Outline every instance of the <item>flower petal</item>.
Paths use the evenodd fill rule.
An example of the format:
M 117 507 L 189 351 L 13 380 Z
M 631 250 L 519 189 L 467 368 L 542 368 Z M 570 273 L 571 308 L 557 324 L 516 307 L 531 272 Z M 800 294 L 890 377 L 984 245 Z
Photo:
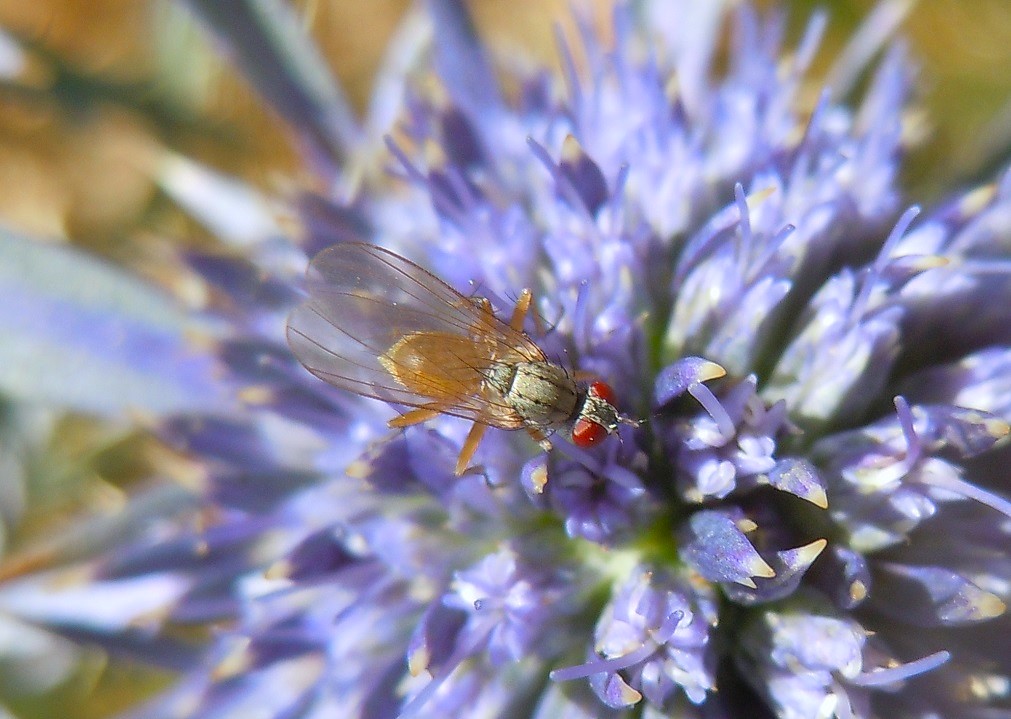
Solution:
M 4 232 L 0 234 L 0 331 L 0 388 L 17 398 L 85 412 L 113 416 L 129 411 L 165 413 L 214 407 L 224 411 L 228 406 L 228 390 L 218 379 L 216 361 L 188 337 L 207 332 L 208 327 L 190 318 L 158 290 L 117 269 L 68 247 L 53 245 Z

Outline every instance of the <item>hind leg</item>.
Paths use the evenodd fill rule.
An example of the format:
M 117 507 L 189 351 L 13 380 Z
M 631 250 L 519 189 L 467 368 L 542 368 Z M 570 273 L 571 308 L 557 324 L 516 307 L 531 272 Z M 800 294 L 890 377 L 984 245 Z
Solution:
M 460 476 L 466 472 L 484 434 L 489 426 L 475 422 L 472 426 L 463 445 L 454 470 L 456 476 Z
M 441 414 L 443 410 L 441 406 L 431 406 L 421 407 L 411 410 L 392 419 L 388 423 L 388 427 L 393 428 L 405 428 L 431 419 Z

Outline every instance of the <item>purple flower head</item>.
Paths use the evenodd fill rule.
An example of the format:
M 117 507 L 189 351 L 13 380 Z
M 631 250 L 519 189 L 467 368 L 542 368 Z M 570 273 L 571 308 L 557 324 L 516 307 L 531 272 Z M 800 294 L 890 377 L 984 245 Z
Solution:
M 667 441 L 671 455 L 676 458 L 679 488 L 686 501 L 700 503 L 711 498 L 721 499 L 736 489 L 775 482 L 787 469 L 776 456 L 776 436 L 789 429 L 785 401 L 768 406 L 756 393 L 757 379 L 752 374 L 733 387 L 728 387 L 720 400 L 703 384 L 690 390 L 707 410 L 677 422 L 670 432 Z M 812 499 L 808 494 L 807 500 L 824 503 L 821 494 Z
M 616 7 L 606 41 L 581 17 L 577 42 L 559 41 L 562 73 L 492 59 L 459 1 L 434 0 L 404 21 L 365 121 L 351 113 L 289 7 L 275 1 L 191 2 L 186 3 L 290 127 L 323 191 L 288 198 L 302 231 L 294 240 L 274 220 L 265 197 L 180 157 L 160 167 L 159 185 L 222 241 L 219 250 L 180 253 L 208 300 L 199 315 L 158 323 L 160 304 L 116 303 L 52 279 L 77 256 L 53 253 L 36 272 L 0 273 L 9 301 L 0 320 L 45 336 L 23 313 L 46 293 L 51 316 L 66 316 L 38 346 L 65 348 L 66 361 L 122 380 L 124 391 L 73 395 L 69 406 L 118 417 L 139 406 L 160 440 L 185 457 L 185 485 L 168 500 L 152 490 L 131 500 L 121 532 L 67 569 L 24 574 L 0 586 L 0 606 L 16 621 L 166 665 L 180 678 L 134 714 L 144 718 L 295 717 L 753 717 L 996 716 L 1008 710 L 1011 505 L 1005 495 L 1011 398 L 1011 174 L 919 214 L 897 184 L 911 71 L 900 45 L 867 48 L 860 33 L 826 86 L 808 72 L 827 19 L 817 14 L 796 42 L 786 40 L 784 18 L 742 3 L 650 2 Z M 599 399 L 629 419 L 595 444 L 568 441 L 578 411 L 564 398 Z M 387 260 L 400 274 L 345 271 L 312 257 L 334 245 Z M 512 394 L 520 356 L 500 338 L 513 339 L 535 371 L 556 371 L 558 394 Z M 473 440 L 489 424 L 468 463 L 457 460 Z M 525 409 L 564 414 L 539 424 Z M 376 275 L 401 284 L 377 288 Z
M 809 610 L 795 612 L 766 611 L 759 623 L 745 628 L 741 635 L 743 644 L 739 662 L 741 673 L 767 700 L 778 716 L 794 719 L 816 716 L 871 716 L 873 711 L 870 700 L 872 688 L 893 686 L 944 664 L 949 658 L 947 652 L 939 652 L 902 665 L 882 647 L 878 646 L 859 623 L 853 620 Z
M 551 678 L 558 680 L 589 676 L 594 691 L 605 704 L 613 708 L 621 708 L 637 704 L 644 696 L 655 706 L 668 706 L 673 695 L 680 689 L 692 704 L 701 704 L 709 691 L 715 690 L 714 654 L 709 644 L 718 616 L 713 594 L 703 585 L 694 586 L 686 579 L 658 576 L 641 568 L 635 568 L 624 583 L 616 587 L 615 594 L 602 613 L 595 632 L 594 656 L 585 664 L 554 671 Z
M 444 604 L 470 613 L 468 621 L 463 631 L 474 639 L 487 638 L 489 657 L 494 664 L 518 660 L 527 654 L 546 623 L 556 615 L 550 606 L 560 599 L 560 592 L 517 565 L 517 555 L 508 549 L 503 549 L 494 554 L 485 556 L 477 566 L 457 573 L 452 584 L 452 593 L 444 597 Z
M 646 464 L 645 455 L 631 442 L 612 442 L 600 452 L 591 454 L 577 447 L 559 448 L 562 456 L 549 464 L 543 455 L 531 459 L 524 468 L 522 478 L 524 487 L 539 506 L 549 507 L 564 519 L 566 533 L 571 537 L 582 537 L 598 544 L 613 543 L 630 531 L 645 518 L 641 515 L 651 507 L 639 473 Z

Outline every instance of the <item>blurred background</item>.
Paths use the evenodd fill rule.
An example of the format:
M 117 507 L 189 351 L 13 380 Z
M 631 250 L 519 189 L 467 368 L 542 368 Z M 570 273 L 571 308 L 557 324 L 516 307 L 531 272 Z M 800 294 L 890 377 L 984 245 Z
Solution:
M 163 0 L 8 0 L 0 8 L 0 126 L 0 223 L 6 230 L 82 247 L 186 297 L 184 289 L 174 285 L 170 248 L 211 242 L 211 238 L 170 201 L 152 179 L 152 166 L 168 149 L 242 178 L 267 192 L 309 181 L 281 125 L 214 51 L 212 44 L 179 5 Z M 187 464 L 132 426 L 57 413 L 0 395 L 0 550 L 7 559 L 0 566 L 0 580 L 74 557 L 50 551 L 55 541 L 81 520 L 115 517 L 134 485 L 156 475 L 170 480 L 184 476 Z M 910 198 L 927 203 L 949 189 L 986 179 L 1007 162 L 1011 138 L 1011 6 L 1007 0 L 925 0 L 910 5 L 903 32 L 920 64 L 918 103 L 908 118 L 911 150 L 904 177 Z M 110 662 L 100 651 L 57 645 L 43 635 L 12 645 L 0 620 L 0 718 L 7 708 L 15 716 L 93 719 L 109 716 L 167 683 L 169 677 L 126 662 Z M 366 107 L 370 83 L 409 0 L 298 0 L 296 5 L 357 109 Z M 497 53 L 524 53 L 555 66 L 553 22 L 571 30 L 570 0 L 471 0 L 479 31 Z M 812 76 L 816 79 L 875 5 L 875 0 L 795 1 L 787 3 L 794 37 L 815 7 L 828 7 L 829 29 Z M 603 19 L 607 3 L 591 0 Z

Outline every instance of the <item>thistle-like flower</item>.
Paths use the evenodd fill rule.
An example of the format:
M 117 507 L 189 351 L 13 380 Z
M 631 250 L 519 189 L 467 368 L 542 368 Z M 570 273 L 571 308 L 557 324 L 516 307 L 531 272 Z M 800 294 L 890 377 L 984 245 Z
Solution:
M 896 185 L 911 71 L 899 46 L 885 52 L 856 101 L 806 75 L 826 19 L 816 15 L 796 47 L 784 45 L 781 16 L 764 17 L 742 2 L 725 18 L 720 3 L 657 2 L 615 9 L 610 45 L 584 23 L 576 46 L 561 41 L 563 76 L 492 61 L 457 2 L 431 0 L 432 25 L 413 15 L 399 41 L 434 30 L 428 64 L 383 76 L 370 126 L 358 126 L 333 93 L 288 74 L 312 57 L 279 5 L 190 2 L 293 128 L 330 193 L 301 195 L 293 202 L 305 232 L 295 241 L 271 226 L 240 257 L 190 253 L 186 259 L 213 291 L 211 349 L 173 370 L 194 403 L 158 408 L 158 433 L 191 460 L 199 509 L 162 515 L 53 589 L 51 574 L 9 580 L 0 594 L 4 610 L 62 633 L 153 656 L 181 672 L 176 686 L 137 711 L 137 717 L 858 717 L 999 716 L 1011 706 L 1011 660 L 1006 603 L 1011 595 L 1011 512 L 1003 466 L 1011 409 L 1011 175 L 963 193 L 922 216 Z M 319 285 L 300 280 L 315 252 L 347 241 L 380 245 L 412 260 L 464 294 L 484 298 L 506 322 L 518 293 L 530 288 L 536 301 L 525 331 L 554 362 L 612 385 L 620 412 L 643 420 L 588 448 L 555 438 L 548 453 L 521 432 L 488 430 L 464 476 L 453 475 L 469 423 L 444 413 L 399 431 L 387 427 L 397 409 L 325 384 L 305 371 L 285 343 L 285 317 Z M 229 238 L 241 229 L 233 185 L 179 159 L 160 178 L 167 192 Z M 178 626 L 214 625 L 198 646 L 179 641 Z M 724 61 L 715 60 L 725 24 L 731 40 Z

